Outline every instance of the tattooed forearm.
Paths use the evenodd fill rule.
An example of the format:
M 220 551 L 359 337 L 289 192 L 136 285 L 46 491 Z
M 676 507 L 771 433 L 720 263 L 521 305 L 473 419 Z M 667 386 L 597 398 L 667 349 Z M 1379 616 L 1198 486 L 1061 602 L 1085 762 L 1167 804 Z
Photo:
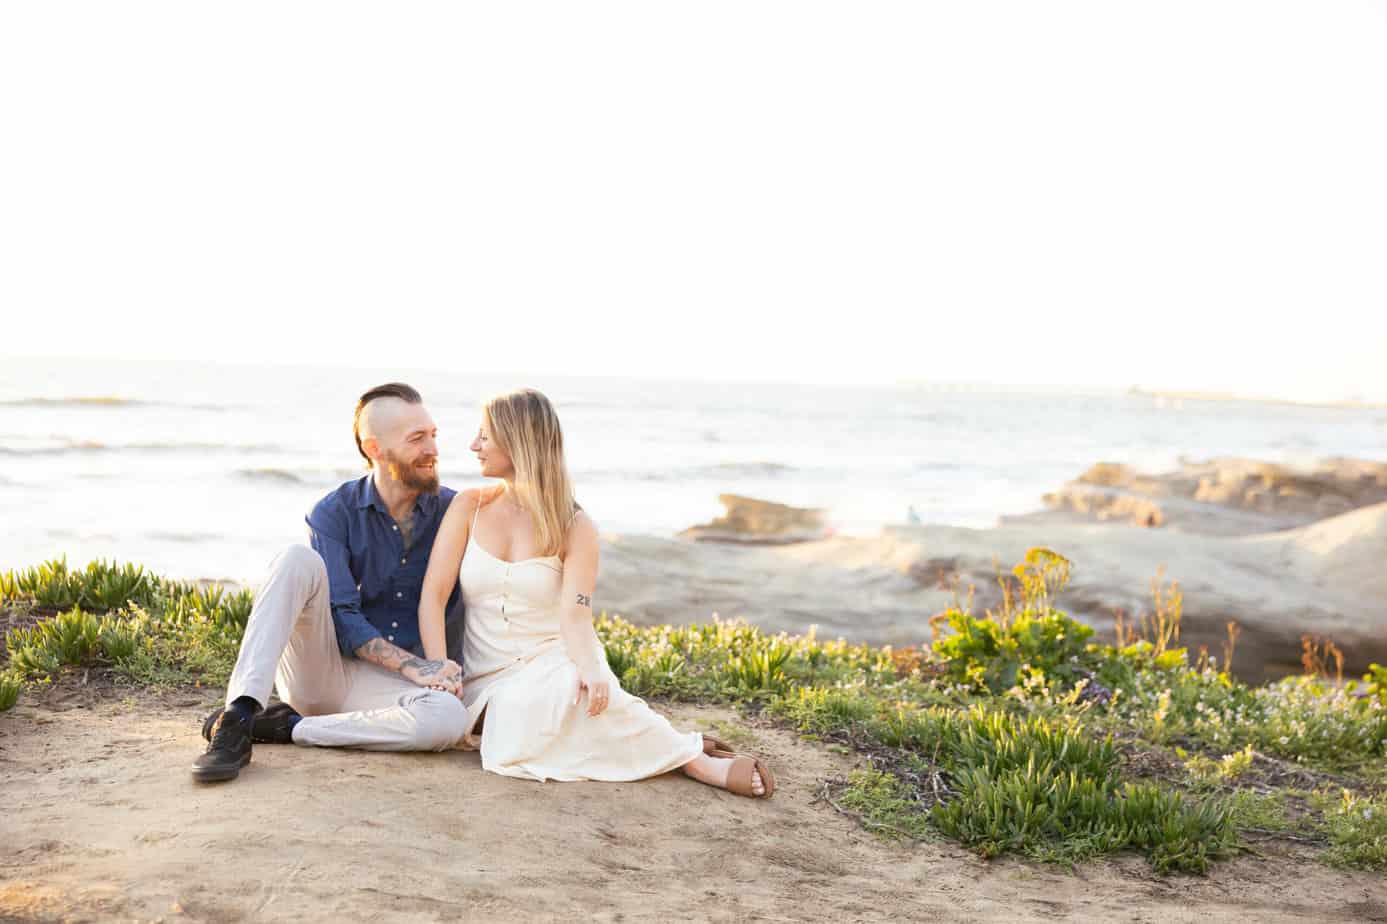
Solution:
M 424 659 L 381 638 L 375 638 L 356 649 L 356 655 L 362 659 L 403 675 L 415 683 L 427 686 L 436 684 L 446 687 L 455 687 L 461 678 L 461 667 L 449 659 Z
M 578 593 L 577 595 L 577 602 L 580 606 L 589 607 L 590 609 L 591 599 L 589 595 Z
M 357 657 L 393 671 L 398 671 L 410 660 L 420 660 L 411 653 L 392 644 L 377 636 L 355 650 Z

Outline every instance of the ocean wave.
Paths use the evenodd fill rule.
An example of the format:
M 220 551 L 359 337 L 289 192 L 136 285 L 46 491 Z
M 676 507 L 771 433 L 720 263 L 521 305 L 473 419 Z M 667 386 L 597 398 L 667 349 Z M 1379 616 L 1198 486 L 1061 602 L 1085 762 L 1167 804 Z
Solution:
M 266 444 L 243 444 L 200 442 L 185 443 L 156 441 L 121 444 L 109 444 L 93 440 L 69 440 L 59 445 L 24 447 L 0 446 L 0 455 L 28 457 L 33 456 L 54 456 L 70 454 L 101 454 L 127 452 L 179 453 L 184 452 L 220 452 L 255 453 L 280 451 L 280 447 Z
M 759 461 L 755 462 L 733 462 L 719 463 L 705 468 L 716 475 L 763 476 L 776 476 L 786 474 L 796 470 L 795 466 L 779 463 Z
M 109 450 L 105 445 L 94 441 L 80 441 L 58 446 L 43 446 L 23 448 L 0 446 L 0 455 L 25 457 L 30 456 L 48 456 L 72 453 L 105 452 Z
M 632 471 L 625 469 L 591 469 L 573 472 L 574 482 L 602 482 L 612 480 L 635 480 L 653 482 L 681 482 L 697 480 L 710 480 L 715 481 L 732 478 L 776 478 L 800 471 L 796 466 L 776 462 L 755 461 L 751 462 L 726 462 L 684 467 L 677 466 L 661 470 Z
M 115 396 L 73 396 L 60 398 L 46 397 L 32 397 L 0 400 L 0 407 L 69 408 L 111 408 L 158 407 L 210 411 L 219 411 L 235 409 L 234 405 L 205 404 L 153 401 Z
M 309 483 L 309 479 L 298 473 L 284 469 L 271 467 L 249 469 L 240 469 L 236 471 L 237 476 L 249 480 L 277 482 L 281 483 L 304 484 Z
M 0 406 L 15 407 L 48 407 L 71 406 L 96 407 L 115 407 L 146 406 L 150 402 L 112 396 L 81 396 L 77 397 L 54 398 L 36 397 L 4 400 L 0 400 Z
M 192 543 L 210 541 L 218 541 L 224 538 L 220 533 L 162 531 L 152 531 L 144 533 L 144 537 L 152 540 L 185 543 Z
M 244 480 L 291 485 L 295 484 L 333 486 L 358 478 L 364 473 L 362 469 L 306 469 L 296 470 L 270 466 L 271 467 L 244 468 L 236 470 L 235 475 Z

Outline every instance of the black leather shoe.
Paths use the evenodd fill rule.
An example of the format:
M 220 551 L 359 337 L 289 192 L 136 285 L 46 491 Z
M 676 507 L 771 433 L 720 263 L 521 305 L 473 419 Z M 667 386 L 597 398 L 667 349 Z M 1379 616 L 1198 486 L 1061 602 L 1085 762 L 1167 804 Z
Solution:
M 251 738 L 254 743 L 287 744 L 292 742 L 289 718 L 299 715 L 289 704 L 280 702 L 273 704 L 255 715 L 251 725 Z M 223 712 L 223 708 L 218 708 L 207 717 L 202 728 L 202 737 L 210 742 L 212 728 Z
M 209 744 L 206 751 L 195 760 L 192 769 L 193 779 L 200 782 L 213 782 L 233 779 L 239 774 L 239 770 L 250 762 L 252 753 L 250 725 L 222 712 L 216 718 L 209 730 Z

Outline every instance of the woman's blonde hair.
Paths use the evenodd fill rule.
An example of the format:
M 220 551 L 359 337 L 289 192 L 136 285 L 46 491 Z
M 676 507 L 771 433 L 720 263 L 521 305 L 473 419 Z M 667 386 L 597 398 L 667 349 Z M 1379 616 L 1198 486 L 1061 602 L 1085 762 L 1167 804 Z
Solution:
M 483 407 L 483 416 L 491 437 L 512 460 L 516 500 L 532 515 L 538 555 L 559 555 L 564 546 L 568 529 L 578 508 L 564 458 L 562 431 L 555 409 L 543 394 L 533 389 L 521 389 L 489 399 Z

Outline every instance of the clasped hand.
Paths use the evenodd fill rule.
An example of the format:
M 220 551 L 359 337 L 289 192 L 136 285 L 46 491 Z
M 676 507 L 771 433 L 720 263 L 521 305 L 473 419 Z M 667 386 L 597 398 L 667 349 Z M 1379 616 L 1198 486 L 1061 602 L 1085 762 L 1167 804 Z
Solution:
M 404 663 L 399 671 L 405 678 L 418 685 L 445 691 L 460 696 L 462 672 L 461 666 L 450 659 L 438 659 L 428 660 L 415 658 Z

